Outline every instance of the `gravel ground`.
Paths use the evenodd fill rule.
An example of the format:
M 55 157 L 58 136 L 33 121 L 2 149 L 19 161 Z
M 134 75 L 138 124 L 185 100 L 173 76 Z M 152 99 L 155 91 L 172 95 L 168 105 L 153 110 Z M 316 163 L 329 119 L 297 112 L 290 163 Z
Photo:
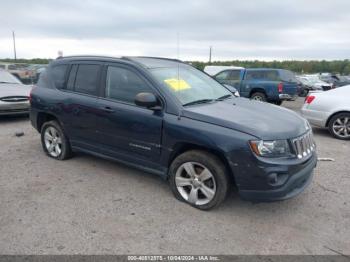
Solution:
M 315 139 L 317 143 L 319 156 L 334 158 L 335 162 L 319 162 L 315 172 L 314 180 L 304 193 L 295 198 L 281 202 L 254 204 L 240 200 L 236 193 L 232 193 L 224 204 L 217 209 L 208 212 L 200 211 L 178 201 L 173 196 L 166 182 L 155 176 L 115 163 L 83 154 L 79 154 L 70 160 L 58 161 L 46 157 L 41 148 L 39 134 L 31 127 L 27 118 L 0 118 L 0 254 L 212 254 L 334 254 L 339 253 L 350 254 L 350 141 L 340 141 L 332 138 L 326 130 L 314 129 Z M 302 99 L 297 101 L 285 103 L 285 106 L 297 110 L 301 107 Z M 24 136 L 18 138 L 14 135 L 16 131 L 24 131 Z

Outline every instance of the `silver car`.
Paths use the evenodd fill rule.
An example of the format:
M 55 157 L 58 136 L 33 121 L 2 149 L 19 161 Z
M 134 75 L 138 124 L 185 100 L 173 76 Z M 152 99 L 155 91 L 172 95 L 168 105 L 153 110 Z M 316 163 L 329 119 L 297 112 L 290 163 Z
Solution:
M 31 86 L 24 85 L 15 77 L 8 72 L 0 69 L 0 115 L 5 115 L 24 114 L 29 113 L 29 97 Z
M 350 139 L 350 85 L 340 87 L 329 91 L 323 92 L 310 93 L 306 98 L 303 106 L 301 111 L 303 116 L 313 125 L 320 127 L 328 128 L 329 132 L 335 137 L 339 139 L 348 140 Z

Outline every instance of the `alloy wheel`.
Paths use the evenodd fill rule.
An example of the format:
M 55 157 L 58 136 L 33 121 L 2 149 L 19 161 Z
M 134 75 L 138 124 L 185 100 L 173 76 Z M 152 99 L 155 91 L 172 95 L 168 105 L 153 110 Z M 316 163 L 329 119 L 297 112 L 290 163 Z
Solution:
M 349 138 L 350 136 L 350 118 L 348 117 L 340 117 L 334 121 L 332 126 L 334 133 L 338 136 L 342 138 Z
M 178 191 L 184 199 L 193 205 L 204 205 L 208 203 L 215 197 L 216 191 L 216 184 L 215 179 L 213 175 L 208 168 L 201 164 L 196 162 L 186 162 L 181 165 L 178 169 L 175 176 L 175 183 Z
M 62 140 L 60 135 L 57 129 L 51 126 L 45 130 L 44 137 L 45 146 L 48 152 L 51 156 L 56 158 L 57 157 L 61 154 L 62 150 Z
M 263 101 L 263 98 L 260 96 L 255 96 L 251 99 L 254 100 L 259 101 Z

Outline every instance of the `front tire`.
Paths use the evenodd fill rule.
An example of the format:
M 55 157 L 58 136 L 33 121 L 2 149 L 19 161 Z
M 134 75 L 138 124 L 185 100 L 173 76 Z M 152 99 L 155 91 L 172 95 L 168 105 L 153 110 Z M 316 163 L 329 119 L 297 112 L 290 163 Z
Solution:
M 229 186 L 229 181 L 224 163 L 214 155 L 208 152 L 197 150 L 192 150 L 179 155 L 171 164 L 169 172 L 170 173 L 169 180 L 171 188 L 176 198 L 196 208 L 203 210 L 208 210 L 218 206 L 220 204 L 225 200 Z
M 44 151 L 48 156 L 58 160 L 64 160 L 70 158 L 72 153 L 70 145 L 68 140 L 61 127 L 57 121 L 50 121 L 44 123 L 41 129 L 41 138 L 42 146 Z
M 330 119 L 328 127 L 329 131 L 335 138 L 343 140 L 350 140 L 350 113 L 339 113 Z

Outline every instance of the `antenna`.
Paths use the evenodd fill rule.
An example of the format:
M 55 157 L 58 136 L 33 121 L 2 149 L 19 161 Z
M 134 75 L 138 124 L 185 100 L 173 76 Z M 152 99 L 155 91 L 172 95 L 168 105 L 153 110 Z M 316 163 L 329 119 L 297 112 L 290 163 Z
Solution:
M 209 49 L 209 64 L 211 64 L 212 56 L 212 46 L 210 46 Z
M 12 31 L 13 42 L 14 50 L 14 56 L 15 62 L 17 60 L 16 49 L 15 34 L 15 33 L 16 32 Z
M 179 32 L 177 32 L 177 59 L 180 60 L 180 47 Z M 178 62 L 177 69 L 177 79 L 178 91 L 180 88 L 180 78 L 179 73 L 180 75 L 179 68 L 179 64 Z

